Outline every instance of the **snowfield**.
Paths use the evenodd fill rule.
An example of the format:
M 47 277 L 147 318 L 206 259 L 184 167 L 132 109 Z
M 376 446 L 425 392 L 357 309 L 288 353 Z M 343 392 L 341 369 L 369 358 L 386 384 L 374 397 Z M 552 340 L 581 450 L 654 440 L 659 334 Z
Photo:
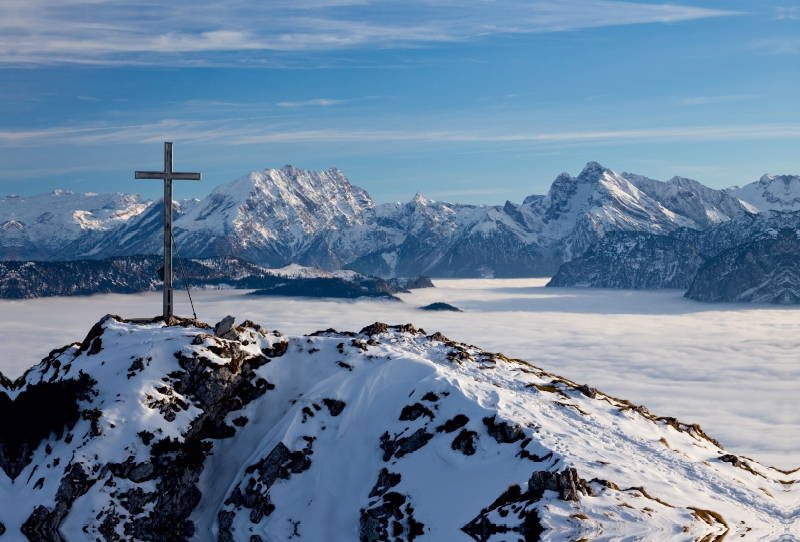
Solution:
M 725 452 L 699 428 L 513 359 L 408 326 L 373 325 L 353 334 L 329 331 L 289 337 L 248 321 L 237 327 L 200 328 L 186 322 L 168 327 L 162 322 L 134 324 L 107 317 L 93 327 L 84 341 L 52 354 L 16 384 L 2 383 L 4 391 L 16 400 L 36 386 L 53 386 L 84 374 L 95 381 L 79 401 L 83 416 L 67 431 L 46 436 L 13 479 L 0 473 L 0 517 L 7 540 L 24 541 L 20 528 L 33 540 L 53 540 L 56 528 L 67 541 L 127 539 L 221 541 L 350 540 L 449 540 L 453 541 L 684 540 L 721 541 L 726 535 L 756 540 L 797 540 L 800 525 L 795 519 L 797 497 L 792 475 Z
M 439 331 L 452 339 L 528 361 L 548 371 L 648 407 L 651 411 L 699 424 L 733 453 L 742 454 L 783 469 L 800 467 L 800 413 L 796 384 L 800 379 L 796 353 L 800 348 L 800 316 L 798 309 L 750 304 L 703 304 L 682 298 L 683 291 L 631 291 L 543 288 L 546 279 L 494 280 L 436 280 L 436 287 L 399 295 L 406 302 L 348 301 L 249 297 L 241 291 L 206 291 L 193 293 L 199 319 L 214 323 L 229 313 L 290 335 L 301 335 L 330 327 L 356 331 L 376 321 L 414 324 L 430 332 Z M 4 354 L 0 359 L 0 371 L 14 379 L 52 350 L 83 338 L 88 328 L 109 312 L 130 318 L 160 313 L 161 293 L 136 295 L 109 295 L 0 302 L 0 325 L 3 331 Z M 461 313 L 420 311 L 416 308 L 438 301 L 449 303 L 465 311 Z M 186 297 L 178 293 L 178 314 L 192 315 Z

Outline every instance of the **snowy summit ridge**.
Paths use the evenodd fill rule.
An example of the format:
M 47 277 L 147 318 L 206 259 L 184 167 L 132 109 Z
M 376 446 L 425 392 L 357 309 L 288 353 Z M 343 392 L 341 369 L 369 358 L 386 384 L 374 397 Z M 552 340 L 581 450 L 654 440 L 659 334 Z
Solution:
M 750 540 L 796 540 L 800 525 L 796 520 L 797 498 L 791 475 L 727 453 L 697 426 L 649 413 L 647 409 L 546 372 L 530 364 L 403 325 L 375 324 L 355 333 L 330 330 L 289 338 L 248 321 L 237 327 L 230 316 L 212 328 L 196 321 L 175 319 L 136 324 L 109 315 L 94 326 L 84 341 L 56 350 L 15 382 L 0 378 L 0 403 L 9 422 L 0 427 L 0 517 L 6 541 L 146 540 L 150 541 L 319 540 L 473 541 L 611 539 L 714 540 L 745 534 Z M 50 409 L 29 409 L 33 401 L 45 401 Z

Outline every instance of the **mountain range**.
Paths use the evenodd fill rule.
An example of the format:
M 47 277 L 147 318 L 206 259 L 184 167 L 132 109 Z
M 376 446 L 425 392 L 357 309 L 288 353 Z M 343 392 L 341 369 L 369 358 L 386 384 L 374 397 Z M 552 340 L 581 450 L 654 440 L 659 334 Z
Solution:
M 688 178 L 676 177 L 664 182 L 629 173 L 620 174 L 591 161 L 576 178 L 564 173 L 557 177 L 546 195 L 531 195 L 520 204 L 508 201 L 502 206 L 454 204 L 430 200 L 419 193 L 408 203 L 375 204 L 367 192 L 355 186 L 336 167 L 324 172 L 303 171 L 292 166 L 255 172 L 215 188 L 205 199 L 174 202 L 176 240 L 183 257 L 201 258 L 234 256 L 265 267 L 280 267 L 294 263 L 332 271 L 344 268 L 375 276 L 492 277 L 553 276 L 563 263 L 571 260 L 614 231 L 664 235 L 679 231 L 701 231 L 771 210 L 800 210 L 800 176 L 764 176 L 752 185 L 714 190 Z M 73 260 L 156 254 L 162 249 L 162 202 L 144 201 L 135 194 L 79 194 L 59 191 L 32 197 L 7 196 L 0 201 L 0 260 Z
M 181 290 L 188 286 L 192 289 L 252 289 L 256 295 L 270 295 L 349 298 L 374 297 L 398 300 L 393 294 L 408 293 L 410 289 L 434 287 L 428 277 L 382 279 L 365 276 L 350 270 L 328 271 L 291 264 L 282 268 L 265 268 L 234 257 L 218 257 L 203 259 L 186 259 L 179 263 L 179 272 L 175 273 L 175 288 Z M 0 299 L 13 299 L 58 296 L 87 295 L 98 293 L 132 293 L 161 289 L 162 281 L 159 277 L 159 266 L 163 264 L 161 256 L 125 256 L 96 260 L 58 261 L 12 261 L 0 262 Z

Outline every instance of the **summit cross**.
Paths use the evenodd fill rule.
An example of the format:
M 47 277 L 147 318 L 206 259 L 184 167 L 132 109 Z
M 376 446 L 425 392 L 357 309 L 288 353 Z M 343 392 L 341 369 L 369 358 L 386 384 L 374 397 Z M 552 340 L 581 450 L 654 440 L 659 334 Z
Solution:
M 173 242 L 172 223 L 173 180 L 201 180 L 201 173 L 173 172 L 173 142 L 164 142 L 164 171 L 135 171 L 135 179 L 163 179 L 164 183 L 164 258 L 163 277 L 164 281 L 163 302 L 163 317 L 168 318 L 173 316 L 173 272 L 172 249 Z

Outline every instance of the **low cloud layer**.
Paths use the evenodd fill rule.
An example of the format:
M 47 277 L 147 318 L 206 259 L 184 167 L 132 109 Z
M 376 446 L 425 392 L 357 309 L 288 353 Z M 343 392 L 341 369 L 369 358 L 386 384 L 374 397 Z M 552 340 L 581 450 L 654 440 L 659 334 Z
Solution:
M 795 354 L 800 348 L 799 309 L 767 306 L 704 304 L 682 298 L 682 291 L 623 291 L 543 288 L 544 279 L 436 281 L 437 288 L 416 291 L 403 296 L 405 303 L 366 301 L 354 302 L 248 297 L 237 291 L 197 292 L 194 296 L 199 319 L 214 323 L 229 313 L 296 336 L 331 327 L 356 331 L 375 321 L 415 324 L 430 333 L 440 331 L 450 338 L 523 359 L 575 381 L 595 386 L 610 394 L 642 404 L 658 415 L 679 417 L 683 422 L 698 423 L 729 450 L 785 469 L 800 466 L 800 413 L 796 408 L 796 386 L 800 373 Z M 0 325 L 5 330 L 4 355 L 0 363 L 1 372 L 14 378 L 55 348 L 82 339 L 93 323 L 110 311 L 129 318 L 152 315 L 160 311 L 160 292 L 129 296 L 115 295 L 0 302 Z M 416 307 L 443 300 L 465 310 L 461 313 L 429 313 Z M 176 313 L 191 314 L 187 300 L 179 300 Z

